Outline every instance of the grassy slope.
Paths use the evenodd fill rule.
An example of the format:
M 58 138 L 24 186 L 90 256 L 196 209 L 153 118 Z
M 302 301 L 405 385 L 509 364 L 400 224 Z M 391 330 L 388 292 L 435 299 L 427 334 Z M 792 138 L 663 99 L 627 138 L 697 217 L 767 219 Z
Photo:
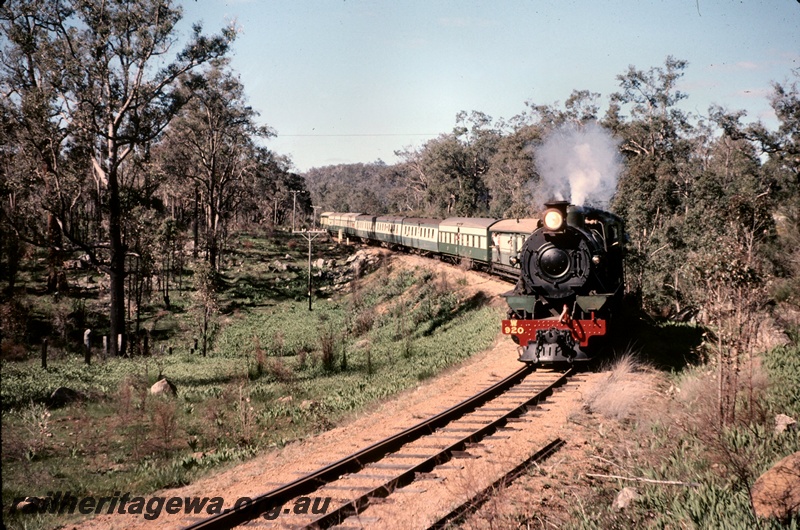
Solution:
M 87 367 L 79 355 L 63 351 L 43 371 L 34 356 L 33 360 L 2 363 L 3 443 L 3 506 L 6 514 L 12 498 L 23 495 L 44 495 L 49 491 L 70 491 L 75 495 L 110 495 L 117 491 L 148 493 L 160 488 L 184 484 L 224 463 L 237 461 L 330 427 L 354 411 L 364 410 L 382 399 L 410 387 L 491 344 L 496 332 L 497 310 L 484 306 L 481 296 L 461 300 L 444 280 L 425 270 L 391 270 L 386 266 L 359 282 L 349 294 L 318 300 L 310 313 L 303 295 L 305 272 L 274 274 L 265 265 L 291 248 L 246 237 L 227 274 L 220 295 L 221 314 L 211 354 L 206 358 L 188 353 L 192 329 L 187 292 L 175 297 L 173 312 L 151 306 L 142 325 L 174 347 L 173 355 L 97 360 Z M 51 392 L 61 385 L 89 394 L 87 402 L 49 411 L 43 405 Z M 146 391 L 161 373 L 178 386 L 177 400 L 152 397 Z M 67 519 L 26 515 L 6 520 L 6 524 L 48 527 Z M 28 303 L 42 307 L 47 301 L 32 299 Z

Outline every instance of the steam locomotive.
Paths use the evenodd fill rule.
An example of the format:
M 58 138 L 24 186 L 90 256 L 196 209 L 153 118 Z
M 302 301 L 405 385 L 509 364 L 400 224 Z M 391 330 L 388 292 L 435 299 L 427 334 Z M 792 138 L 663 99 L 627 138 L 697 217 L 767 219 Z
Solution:
M 519 255 L 520 275 L 515 288 L 505 296 L 509 306 L 509 318 L 503 321 L 502 328 L 519 346 L 520 362 L 554 364 L 589 360 L 601 348 L 614 314 L 618 309 L 624 290 L 624 226 L 622 220 L 614 214 L 594 208 L 570 206 L 566 201 L 548 202 L 541 222 L 525 242 Z
M 623 259 L 624 232 L 622 220 L 613 214 L 594 208 L 570 206 L 566 201 L 547 202 L 542 219 L 449 218 L 442 220 L 438 219 L 327 212 L 321 215 L 322 226 L 333 236 L 353 238 L 390 247 L 406 248 L 448 259 L 469 260 L 474 267 L 516 281 L 515 288 L 504 295 L 509 306 L 508 319 L 502 321 L 502 332 L 510 336 L 519 346 L 519 361 L 531 364 L 557 364 L 588 360 L 593 356 L 608 333 L 608 327 L 624 290 Z

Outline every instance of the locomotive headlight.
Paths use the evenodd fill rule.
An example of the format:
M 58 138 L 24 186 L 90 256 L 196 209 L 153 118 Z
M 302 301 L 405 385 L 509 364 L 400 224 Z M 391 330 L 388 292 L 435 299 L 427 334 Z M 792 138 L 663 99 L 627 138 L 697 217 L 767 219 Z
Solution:
M 544 223 L 545 227 L 549 230 L 554 231 L 560 230 L 563 226 L 564 222 L 564 218 L 562 214 L 559 210 L 554 209 L 550 209 L 545 212 L 544 217 Z

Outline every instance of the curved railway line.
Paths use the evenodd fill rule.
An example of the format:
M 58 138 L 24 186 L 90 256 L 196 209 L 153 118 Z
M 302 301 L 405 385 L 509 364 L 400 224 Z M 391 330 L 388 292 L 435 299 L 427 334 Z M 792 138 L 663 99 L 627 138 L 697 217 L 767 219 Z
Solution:
M 205 519 L 195 521 L 186 528 L 194 530 L 212 530 L 232 528 L 237 526 L 271 528 L 361 528 L 381 519 L 370 512 L 380 511 L 391 495 L 414 490 L 413 484 L 434 480 L 450 466 L 453 459 L 473 459 L 491 439 L 509 439 L 522 423 L 536 424 L 542 404 L 574 376 L 574 368 L 565 373 L 542 371 L 536 372 L 525 366 L 507 377 L 457 404 L 413 426 L 255 498 L 248 504 Z M 464 494 L 459 502 L 451 503 L 425 526 L 436 529 L 453 520 L 457 520 L 480 502 L 487 489 L 502 483 L 534 462 L 542 460 L 563 445 L 564 441 L 556 438 L 530 450 L 522 462 L 507 462 L 503 475 L 483 489 L 470 494 Z M 288 506 L 301 497 L 312 496 L 316 498 L 332 498 L 331 503 L 324 513 L 295 515 Z M 384 518 L 394 517 L 389 512 Z M 379 527 L 385 527 L 385 518 Z

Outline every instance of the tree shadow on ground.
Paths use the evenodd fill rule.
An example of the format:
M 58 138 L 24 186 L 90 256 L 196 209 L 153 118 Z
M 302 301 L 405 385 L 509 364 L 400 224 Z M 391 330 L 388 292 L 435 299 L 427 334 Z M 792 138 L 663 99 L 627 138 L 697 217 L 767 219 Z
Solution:
M 221 311 L 226 314 L 238 309 L 273 306 L 282 301 L 307 299 L 307 277 L 302 273 L 289 273 L 282 276 L 268 275 L 246 274 L 233 278 L 223 278 L 221 282 L 223 286 L 221 290 L 222 297 L 221 304 Z M 319 287 L 329 284 L 316 278 L 312 286 L 314 290 L 316 299 L 320 297 Z
M 435 318 L 431 320 L 428 328 L 423 332 L 423 336 L 430 336 L 439 328 L 445 324 L 454 320 L 472 311 L 480 308 L 488 304 L 489 299 L 483 291 L 479 291 L 459 305 L 455 311 L 437 314 Z
M 632 310 L 623 313 L 614 325 L 612 348 L 616 353 L 632 352 L 640 359 L 663 371 L 680 371 L 686 367 L 698 364 L 702 359 L 701 347 L 706 329 L 696 324 L 654 319 L 640 310 Z

